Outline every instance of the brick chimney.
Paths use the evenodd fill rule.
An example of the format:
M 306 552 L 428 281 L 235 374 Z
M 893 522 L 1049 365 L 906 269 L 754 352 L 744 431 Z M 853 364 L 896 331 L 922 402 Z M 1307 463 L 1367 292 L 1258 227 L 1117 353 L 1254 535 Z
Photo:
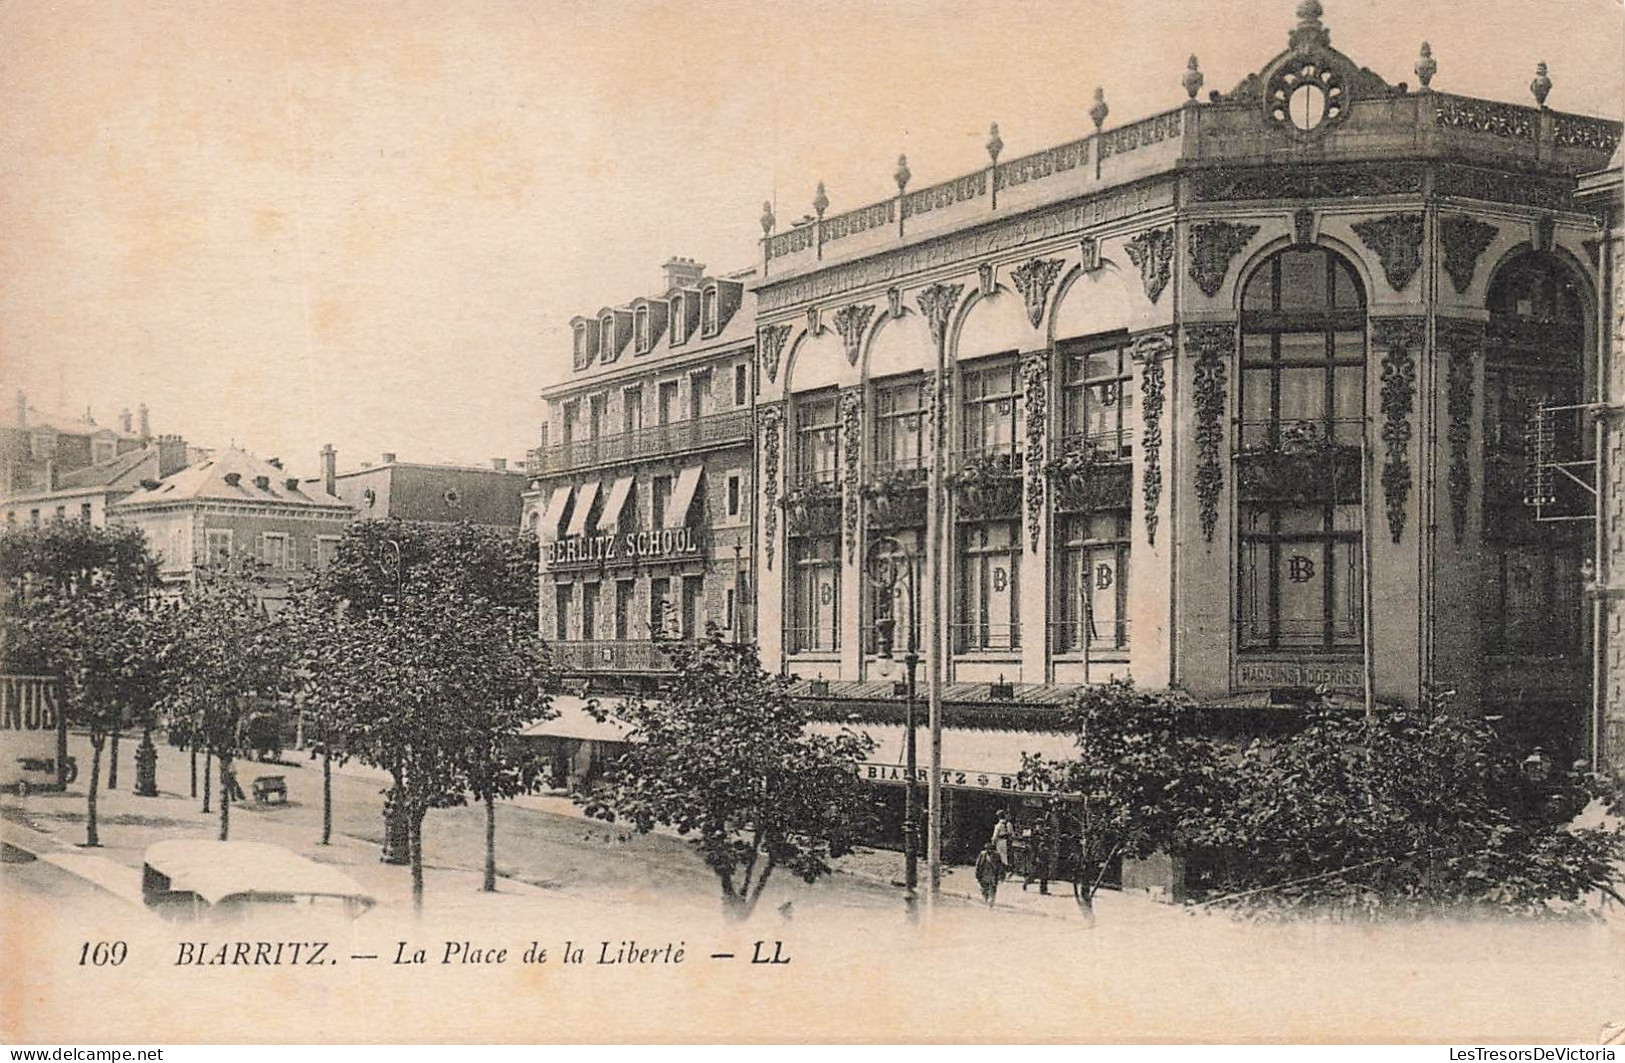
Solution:
M 330 442 L 323 446 L 320 452 L 322 473 L 322 480 L 325 493 L 329 495 L 336 495 L 336 451 Z
M 138 406 L 139 436 L 144 442 L 152 438 L 150 427 L 149 412 L 147 405 L 143 403 Z
M 133 434 L 132 415 L 130 408 L 126 407 L 120 411 L 120 429 L 125 435 Z
M 382 464 L 386 465 L 395 463 L 397 460 L 397 454 L 394 452 L 383 452 L 382 457 Z
M 507 471 L 507 458 L 497 457 L 491 459 L 492 468 L 496 471 L 503 472 Z
M 159 437 L 157 442 L 158 456 L 158 479 L 162 480 L 185 468 L 188 463 L 187 456 L 187 444 L 181 436 L 173 434 L 167 434 Z
M 664 291 L 676 288 L 696 288 L 705 275 L 705 264 L 697 263 L 693 258 L 673 257 L 662 265 L 666 282 Z

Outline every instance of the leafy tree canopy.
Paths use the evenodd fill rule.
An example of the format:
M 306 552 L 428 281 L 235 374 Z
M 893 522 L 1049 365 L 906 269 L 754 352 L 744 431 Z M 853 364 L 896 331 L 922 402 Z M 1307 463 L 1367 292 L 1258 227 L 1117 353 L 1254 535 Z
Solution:
M 868 737 L 846 732 L 831 736 L 808 733 L 806 713 L 788 695 L 788 680 L 762 671 L 755 646 L 728 643 L 715 632 L 693 646 L 671 641 L 664 644 L 676 667 L 676 679 L 655 698 L 632 697 L 606 713 L 629 726 L 629 747 L 612 768 L 605 787 L 583 799 L 591 815 L 629 820 L 642 832 L 663 824 L 692 837 L 721 884 L 725 911 L 741 919 L 751 914 L 774 870 L 781 867 L 809 883 L 830 872 L 829 859 L 849 853 L 873 824 L 875 801 L 853 769 L 874 746 Z

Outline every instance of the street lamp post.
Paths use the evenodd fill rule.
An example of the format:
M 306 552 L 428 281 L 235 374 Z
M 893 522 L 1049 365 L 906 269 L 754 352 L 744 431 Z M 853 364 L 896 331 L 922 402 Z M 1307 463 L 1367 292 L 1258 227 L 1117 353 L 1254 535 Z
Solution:
M 906 671 L 905 718 L 905 802 L 903 832 L 905 863 L 905 905 L 910 922 L 918 920 L 917 755 L 916 739 L 917 669 L 920 659 L 918 649 L 918 605 L 915 582 L 916 554 L 906 549 L 895 537 L 885 536 L 876 540 L 871 550 L 884 546 L 886 550 L 884 557 L 885 567 L 871 574 L 878 584 L 886 589 L 887 615 L 875 618 L 879 668 L 884 677 L 891 672 L 896 621 L 892 607 L 898 582 L 898 559 L 902 559 L 906 576 L 908 639 L 904 662 Z

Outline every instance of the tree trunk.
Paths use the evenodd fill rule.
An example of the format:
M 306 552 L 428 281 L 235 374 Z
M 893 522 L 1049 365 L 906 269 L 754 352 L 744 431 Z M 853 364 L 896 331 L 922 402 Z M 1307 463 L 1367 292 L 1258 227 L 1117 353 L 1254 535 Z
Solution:
M 198 796 L 198 769 L 195 743 L 189 742 L 190 750 L 190 796 L 195 800 Z
M 92 735 L 93 757 L 87 799 L 87 847 L 99 847 L 97 804 L 100 776 L 101 759 L 104 740 Z
M 486 798 L 486 885 L 484 889 L 489 895 L 497 891 L 497 798 L 487 793 Z
M 219 795 L 220 815 L 220 822 L 219 841 L 229 841 L 230 806 L 231 802 L 232 778 L 231 773 L 231 758 L 222 754 L 218 759 L 220 767 L 220 791 Z
M 202 812 L 206 814 L 211 811 L 210 807 L 213 771 L 212 751 L 206 749 L 204 759 Z
M 120 734 L 118 730 L 113 730 L 111 737 L 111 745 L 109 758 L 108 791 L 117 790 L 118 759 Z
M 323 774 L 323 828 L 321 844 L 326 845 L 330 844 L 332 829 L 332 783 L 331 756 L 327 741 L 324 737 Z
M 423 872 L 422 828 L 425 813 L 414 809 L 409 816 L 413 907 L 415 915 L 421 915 L 423 906 L 423 895 L 424 891 Z
M 733 922 L 743 922 L 748 919 L 750 912 L 749 904 L 746 898 L 730 890 L 725 890 L 722 901 L 723 914 L 726 919 Z

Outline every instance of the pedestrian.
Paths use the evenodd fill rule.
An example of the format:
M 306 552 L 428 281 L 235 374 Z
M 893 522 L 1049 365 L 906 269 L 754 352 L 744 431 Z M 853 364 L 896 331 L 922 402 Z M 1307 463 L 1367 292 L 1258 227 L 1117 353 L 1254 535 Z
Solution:
M 1053 877 L 1054 849 L 1047 817 L 1041 817 L 1034 824 L 1029 837 L 1028 860 L 1024 877 L 1023 890 L 1027 890 L 1035 879 L 1040 882 L 1040 893 L 1048 895 L 1049 880 Z
M 991 839 L 978 856 L 975 865 L 975 876 L 981 888 L 984 899 L 989 907 L 993 907 L 1002 872 L 999 856 Z
M 994 849 L 999 862 L 1001 877 L 1008 875 L 1013 869 L 1012 848 L 1014 829 L 1007 810 L 1001 812 L 993 830 L 990 844 Z

